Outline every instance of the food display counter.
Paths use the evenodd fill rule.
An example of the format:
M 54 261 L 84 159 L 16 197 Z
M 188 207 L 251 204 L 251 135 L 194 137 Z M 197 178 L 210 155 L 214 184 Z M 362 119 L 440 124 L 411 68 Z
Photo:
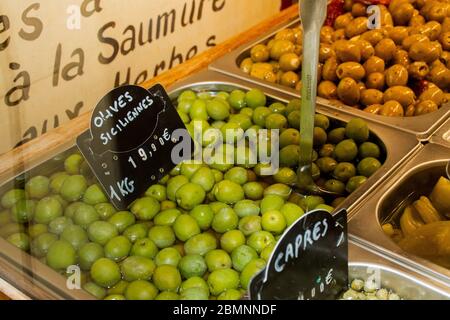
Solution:
M 278 239 L 289 226 L 307 211 L 320 208 L 333 214 L 343 208 L 348 211 L 349 255 L 349 287 L 342 297 L 346 299 L 450 299 L 450 262 L 447 202 L 450 190 L 445 181 L 445 165 L 450 160 L 448 87 L 438 81 L 445 55 L 426 65 L 432 76 L 415 79 L 428 81 L 425 90 L 417 94 L 411 89 L 414 101 L 404 106 L 402 98 L 394 95 L 389 100 L 389 87 L 414 85 L 391 70 L 386 76 L 393 82 L 377 92 L 377 113 L 358 109 L 373 106 L 360 100 L 364 91 L 370 89 L 365 84 L 357 87 L 359 100 L 352 104 L 343 102 L 345 95 L 338 96 L 337 89 L 344 77 L 336 74 L 336 81 L 325 80 L 331 94 L 319 89 L 314 127 L 313 178 L 318 185 L 339 195 L 319 196 L 306 193 L 298 194 L 294 187 L 299 156 L 300 88 L 297 64 L 290 72 L 296 74 L 298 79 L 290 88 L 278 83 L 287 69 L 274 78 L 251 75 L 243 63 L 269 63 L 267 57 L 259 61 L 251 61 L 255 47 L 293 36 L 291 30 L 299 30 L 298 7 L 293 6 L 271 19 L 242 34 L 143 84 L 148 89 L 158 82 L 163 85 L 191 135 L 195 129 L 212 129 L 255 130 L 257 139 L 260 129 L 279 130 L 280 170 L 266 177 L 261 174 L 263 163 L 249 163 L 251 148 L 245 149 L 239 166 L 224 166 L 211 157 L 207 167 L 186 163 L 178 166 L 131 205 L 128 211 L 117 211 L 109 202 L 75 145 L 76 137 L 89 127 L 90 112 L 0 157 L 0 290 L 13 299 L 231 299 L 245 299 L 250 278 L 265 266 Z M 432 240 L 429 255 L 417 239 L 432 221 L 441 235 Z M 379 114 L 386 104 L 405 108 L 402 116 L 390 117 Z M 345 0 L 350 21 L 357 20 L 359 6 Z M 416 206 L 432 211 L 435 220 L 423 221 L 416 217 L 421 212 Z M 416 215 L 409 229 L 405 229 L 406 214 L 414 211 Z M 360 33 L 347 36 L 343 35 L 335 41 L 357 41 Z M 206 148 L 213 138 L 203 135 L 199 145 Z M 442 28 L 449 28 L 449 17 L 441 19 Z M 384 15 L 400 19 L 397 9 Z M 258 149 L 271 143 L 267 140 L 259 140 Z M 389 29 L 381 36 L 392 41 Z M 421 112 L 426 103 L 434 112 Z M 218 157 L 228 156 L 225 145 Z M 330 37 L 327 49 L 336 50 Z M 272 61 L 271 68 L 280 68 L 280 62 Z M 445 48 L 447 37 L 440 40 L 432 35 Z M 431 21 L 430 14 L 424 10 L 423 15 Z M 440 96 L 439 104 L 434 102 L 435 94 Z M 405 64 L 408 75 L 414 73 Z M 234 146 L 240 138 L 232 137 Z M 389 69 L 401 63 L 390 63 Z M 365 60 L 373 56 L 369 51 Z M 418 33 L 432 32 L 420 29 Z M 378 48 L 380 56 L 385 49 Z

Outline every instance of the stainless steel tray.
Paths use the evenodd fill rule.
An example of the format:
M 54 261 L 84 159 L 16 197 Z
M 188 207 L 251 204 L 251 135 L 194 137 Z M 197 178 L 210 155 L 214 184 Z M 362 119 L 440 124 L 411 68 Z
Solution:
M 432 136 L 430 140 L 433 143 L 442 145 L 446 147 L 450 148 L 450 119 L 448 119 Z
M 381 224 L 388 219 L 392 217 L 392 214 L 402 206 L 404 202 L 413 191 L 422 194 L 429 194 L 439 176 L 445 175 L 445 166 L 450 157 L 450 153 L 447 148 L 434 144 L 427 144 L 420 152 L 395 174 L 387 180 L 385 184 L 376 189 L 371 195 L 352 209 L 356 213 L 350 215 L 349 228 L 349 233 L 358 241 L 369 247 L 379 250 L 405 264 L 413 266 L 416 270 L 420 270 L 442 280 L 450 287 L 450 270 L 426 260 L 408 253 L 404 251 L 382 231 Z
M 62 276 L 35 258 L 17 248 L 0 238 L 0 278 L 4 279 L 32 298 L 41 299 L 92 299 L 92 296 L 81 290 L 69 290 L 66 286 L 66 279 Z M 353 206 L 387 177 L 389 173 L 393 171 L 420 149 L 421 145 L 412 135 L 390 129 L 369 121 L 369 125 L 373 133 L 385 144 L 386 160 L 384 164 L 367 182 L 364 187 L 357 190 L 342 203 L 341 207 L 351 208 Z M 171 98 L 175 99 L 182 90 L 187 89 L 202 91 L 232 90 L 237 88 L 250 89 L 258 86 L 211 71 L 204 71 L 172 86 L 168 90 Z M 45 158 L 22 171 L 16 173 L 0 183 L 0 194 L 13 187 L 22 184 L 29 177 L 39 174 L 49 174 L 58 170 L 58 166 L 62 168 L 62 160 L 64 155 L 74 151 L 73 147 L 58 150 L 41 158 Z M 349 120 L 353 117 L 348 114 L 340 114 L 325 107 L 319 106 L 318 112 L 344 122 Z M 285 102 L 290 101 L 290 96 L 275 92 L 266 88 L 260 87 L 270 98 Z
M 399 167 L 405 161 L 419 150 L 422 146 L 413 135 L 400 131 L 389 128 L 368 120 L 369 127 L 371 131 L 385 146 L 386 158 L 385 162 L 381 168 L 372 176 L 368 180 L 363 186 L 355 191 L 344 201 L 340 207 L 344 207 L 350 209 L 367 194 Z M 187 79 L 177 83 L 169 88 L 169 95 L 174 99 L 184 90 L 188 89 L 196 91 L 215 91 L 241 89 L 248 90 L 252 88 L 260 88 L 270 99 L 280 101 L 286 103 L 292 99 L 290 95 L 238 79 L 212 71 L 204 71 Z M 316 112 L 323 114 L 340 121 L 347 122 L 355 116 L 340 112 L 318 104 Z
M 428 139 L 431 135 L 450 115 L 450 103 L 443 106 L 437 111 L 429 114 L 415 117 L 389 117 L 371 114 L 361 110 L 340 104 L 338 105 L 326 99 L 318 97 L 317 102 L 318 104 L 356 116 L 374 121 L 380 124 L 385 125 L 411 133 L 417 136 L 418 139 L 423 141 Z M 250 56 L 250 49 L 257 44 L 265 43 L 275 35 L 278 31 L 299 25 L 301 20 L 296 19 L 280 25 L 269 32 L 251 42 L 240 47 L 211 64 L 210 69 L 235 77 L 273 89 L 289 95 L 293 97 L 300 97 L 300 93 L 292 88 L 264 81 L 250 76 L 241 71 L 239 67 L 241 61 Z
M 379 283 L 382 288 L 390 289 L 397 293 L 401 298 L 411 300 L 450 300 L 450 287 L 436 279 L 412 269 L 411 267 L 405 266 L 377 252 L 363 247 L 359 244 L 349 240 L 349 279 L 350 283 L 354 279 L 361 279 L 366 280 L 372 276 L 375 281 L 379 280 Z

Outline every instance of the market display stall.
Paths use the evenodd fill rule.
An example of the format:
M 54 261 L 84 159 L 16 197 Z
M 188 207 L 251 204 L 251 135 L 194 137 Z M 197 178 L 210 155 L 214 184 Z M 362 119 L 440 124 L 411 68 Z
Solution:
M 450 299 L 449 205 L 450 185 L 444 166 L 450 159 L 449 119 L 449 61 L 450 3 L 444 1 L 394 1 L 388 6 L 381 6 L 381 30 L 367 30 L 367 6 L 358 1 L 345 1 L 340 13 L 322 29 L 320 81 L 314 126 L 313 177 L 317 184 L 340 195 L 331 197 L 297 193 L 291 188 L 296 179 L 299 149 L 301 42 L 297 5 L 273 18 L 142 85 L 146 89 L 157 83 L 163 84 L 181 118 L 192 135 L 195 129 L 242 130 L 242 136 L 231 136 L 234 149 L 246 130 L 254 129 L 256 139 L 260 129 L 279 130 L 280 171 L 267 176 L 260 173 L 266 168 L 261 162 L 251 163 L 251 150 L 245 147 L 238 165 L 225 165 L 216 160 L 228 155 L 224 148 L 206 165 L 186 163 L 178 166 L 133 203 L 128 211 L 118 211 L 110 204 L 89 167 L 77 151 L 74 139 L 89 127 L 90 114 L 85 114 L 43 136 L 0 157 L 0 280 L 0 290 L 12 298 L 51 299 L 240 299 L 245 297 L 251 277 L 264 268 L 277 241 L 284 231 L 306 212 L 319 208 L 332 213 L 344 208 L 348 211 L 349 255 L 349 289 L 341 297 L 351 299 Z M 375 288 L 368 281 L 368 269 L 378 275 L 379 282 Z M 202 136 L 200 143 L 205 150 L 213 136 Z M 257 142 L 258 150 L 271 144 L 268 138 Z M 67 267 L 78 266 L 77 272 L 68 273 Z

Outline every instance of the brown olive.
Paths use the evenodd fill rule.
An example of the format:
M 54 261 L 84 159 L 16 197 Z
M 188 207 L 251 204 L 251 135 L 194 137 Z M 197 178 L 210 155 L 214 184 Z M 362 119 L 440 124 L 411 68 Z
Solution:
M 408 52 L 402 49 L 397 49 L 394 55 L 393 62 L 393 64 L 398 64 L 407 67 L 410 63 Z
M 367 76 L 366 84 L 367 88 L 374 89 L 383 90 L 385 85 L 385 77 L 384 73 L 376 72 L 374 73 L 372 73 Z
M 414 12 L 414 6 L 412 5 L 407 1 L 398 5 L 395 9 L 391 10 L 391 13 L 394 21 L 396 25 L 408 25 L 408 24 L 412 17 Z
M 362 105 L 368 106 L 378 104 L 382 104 L 383 102 L 383 92 L 376 89 L 366 89 L 361 92 L 361 96 L 360 101 Z
M 325 80 L 325 81 L 320 82 L 319 86 L 318 87 L 318 95 L 323 98 L 331 100 L 332 99 L 336 99 L 337 97 L 337 86 L 333 83 L 335 82 Z
M 279 60 L 282 55 L 286 53 L 290 53 L 294 52 L 295 48 L 294 44 L 290 41 L 286 40 L 275 40 L 271 49 L 270 50 L 270 56 L 272 59 Z
M 334 50 L 332 47 L 332 45 L 324 43 L 322 43 L 320 44 L 319 55 L 319 61 L 323 63 L 331 57 L 336 55 Z
M 388 9 L 383 5 L 378 5 L 379 9 L 380 7 L 381 16 L 380 18 L 382 27 L 383 26 L 392 26 L 394 25 L 392 16 Z
M 301 56 L 303 51 L 303 46 L 301 45 L 296 44 L 295 46 L 294 44 L 294 50 L 293 54 L 294 53 L 299 56 Z
M 440 34 L 439 40 L 441 44 L 443 49 L 449 51 L 450 51 L 450 31 L 446 32 Z
M 401 104 L 395 100 L 391 100 L 386 102 L 381 109 L 379 114 L 385 116 L 396 117 L 400 117 L 404 116 L 404 110 Z
M 324 63 L 322 73 L 322 78 L 325 80 L 333 81 L 337 81 L 338 79 L 336 72 L 338 67 L 337 59 L 335 57 L 331 57 Z
M 413 105 L 409 105 L 406 109 L 405 113 L 405 117 L 409 117 L 414 116 L 415 112 L 415 105 L 411 104 Z
M 274 73 L 278 73 L 280 69 L 280 63 L 277 61 L 273 61 L 273 60 L 268 63 L 272 65 L 272 70 Z
M 332 42 L 332 36 L 334 32 L 334 29 L 330 26 L 324 26 L 321 28 L 320 35 L 320 42 L 323 43 L 331 44 Z
M 368 59 L 373 56 L 374 56 L 375 52 L 375 49 L 368 41 L 360 39 L 356 41 L 360 47 L 361 51 L 361 57 L 364 61 Z
M 384 37 L 383 33 L 379 30 L 378 29 L 374 29 L 366 32 L 361 35 L 361 39 L 364 40 L 368 41 L 372 46 L 376 46 Z
M 273 68 L 271 64 L 269 63 L 254 63 L 252 66 L 250 74 L 253 78 L 254 77 L 261 79 L 265 79 L 268 73 L 273 73 Z M 271 77 L 271 75 L 268 76 Z
M 337 93 L 340 100 L 346 104 L 351 106 L 355 105 L 359 102 L 360 98 L 360 91 L 357 83 L 354 79 L 350 78 L 343 78 L 339 83 L 337 89 Z
M 366 16 L 366 12 L 367 8 L 366 5 L 362 4 L 363 3 L 355 2 L 352 7 L 351 12 L 354 17 L 357 17 Z
M 416 107 L 415 105 L 415 110 L 414 115 L 417 116 L 433 112 L 438 110 L 438 106 L 434 101 L 430 100 L 425 100 L 417 103 Z
M 322 76 L 323 68 L 324 64 L 320 63 L 319 62 L 317 70 L 318 84 L 321 80 L 322 82 Z
M 334 42 L 338 40 L 346 39 L 345 30 L 346 29 L 339 29 L 334 32 L 332 37 L 333 41 Z
M 427 19 L 428 20 L 433 20 L 439 22 L 443 22 L 443 20 L 447 17 L 448 13 L 448 3 L 435 2 L 430 7 L 425 13 L 424 15 Z
M 409 26 L 415 27 L 413 26 L 419 26 L 425 24 L 426 22 L 425 18 L 416 11 L 415 12 L 415 13 L 412 18 L 411 18 L 409 22 Z
M 358 88 L 360 92 L 361 93 L 367 89 L 367 88 L 364 82 L 360 81 L 357 83 L 358 87 Z
M 409 88 L 404 86 L 393 86 L 395 87 L 391 87 L 384 92 L 383 100 L 385 103 L 391 100 L 394 100 L 398 102 L 405 108 L 407 108 L 407 107 L 415 102 L 415 95 L 413 91 Z
M 442 25 L 442 32 L 446 32 L 450 31 L 450 17 L 446 17 L 443 22 Z
M 300 45 L 302 45 L 303 39 L 303 32 L 302 28 L 298 27 L 296 27 L 292 29 L 292 30 L 294 34 L 295 42 L 293 43 Z
M 270 53 L 266 46 L 262 44 L 258 44 L 251 49 L 251 57 L 254 62 L 265 62 L 269 60 L 269 55 Z
M 276 82 L 277 83 L 281 83 L 281 79 L 284 73 L 282 70 L 279 70 L 276 74 L 277 79 Z
M 357 44 L 359 43 L 351 41 L 343 40 L 339 40 L 334 43 L 333 47 L 336 53 L 337 58 L 342 62 L 346 62 L 351 61 L 359 62 L 361 59 L 361 47 Z
M 288 71 L 283 74 L 280 80 L 280 83 L 285 86 L 292 87 L 290 88 L 295 88 L 300 79 L 298 75 L 298 74 L 292 71 Z
M 429 40 L 425 35 L 419 34 L 413 34 L 415 35 L 411 35 L 405 38 L 402 43 L 402 46 L 404 50 L 409 51 L 410 47 L 414 44 L 420 42 L 428 42 Z
M 390 61 L 394 56 L 396 50 L 396 46 L 393 40 L 388 38 L 380 41 L 375 47 L 375 55 L 379 57 L 385 61 L 386 62 Z
M 389 31 L 389 38 L 391 38 L 397 45 L 401 45 L 404 39 L 409 36 L 409 31 L 407 27 L 401 26 L 396 26 Z
M 443 90 L 447 90 L 450 89 L 450 71 L 445 65 L 441 64 L 437 66 L 432 68 L 429 73 L 428 76 L 429 79 L 440 88 Z
M 385 61 L 380 58 L 376 56 L 372 56 L 364 63 L 364 67 L 365 69 L 367 74 L 371 74 L 376 72 L 380 72 L 381 73 L 385 71 Z
M 442 51 L 440 47 L 437 42 L 418 42 L 413 44 L 409 50 L 409 55 L 412 60 L 418 61 L 422 61 L 430 63 L 436 60 L 440 57 Z
M 437 22 L 435 21 L 431 21 L 427 23 L 416 28 L 412 28 L 409 34 L 413 34 L 417 33 L 422 34 L 428 37 L 428 39 L 432 41 L 436 40 L 439 36 L 442 30 L 442 26 Z
M 384 105 L 378 104 L 373 104 L 375 105 L 371 105 L 365 108 L 364 111 L 367 112 L 374 114 L 379 114 L 383 106 Z
M 267 43 L 267 45 L 266 45 L 269 50 L 271 50 L 275 42 L 275 39 L 270 39 Z
M 339 79 L 342 79 L 348 77 L 355 79 L 357 81 L 359 81 L 365 77 L 365 70 L 362 65 L 356 62 L 347 62 L 340 64 L 337 69 L 336 73 Z
M 357 17 L 348 24 L 345 29 L 345 34 L 347 38 L 351 38 L 355 36 L 359 35 L 367 31 L 368 29 L 368 18 L 366 17 Z
M 249 74 L 252 68 L 253 64 L 253 62 L 251 58 L 247 58 L 243 60 L 240 65 L 240 69 L 245 73 Z
M 385 77 L 386 85 L 390 87 L 399 86 L 404 86 L 407 84 L 408 80 L 408 71 L 404 66 L 399 64 L 396 64 L 386 70 L 385 75 Z
M 408 72 L 410 76 L 414 79 L 419 80 L 421 80 L 425 78 L 429 72 L 429 69 L 428 64 L 422 61 L 417 61 L 412 63 L 408 66 Z
M 293 30 L 288 28 L 280 31 L 275 35 L 274 39 L 277 40 L 287 40 L 293 43 L 295 42 L 295 34 Z
M 415 6 L 419 9 L 420 9 L 424 6 L 427 1 L 430 1 L 428 0 L 416 0 L 415 2 Z
M 409 3 L 409 0 L 391 0 L 389 3 L 389 4 L 388 8 L 391 12 L 397 9 L 400 5 L 405 3 Z
M 344 0 L 343 9 L 348 12 L 350 11 L 351 12 L 353 4 L 354 4 L 354 1 L 352 0 Z
M 419 101 L 431 100 L 435 102 L 440 107 L 444 99 L 444 93 L 438 86 L 430 84 L 428 84 L 428 88 L 424 91 L 422 93 L 419 97 Z
M 450 68 L 450 52 L 448 51 L 443 51 L 442 55 L 441 53 L 440 61 L 445 65 L 446 65 L 447 68 Z
M 420 8 L 420 14 L 427 18 L 428 20 L 428 13 L 431 7 L 432 6 L 436 3 L 435 2 L 434 0 L 430 1 L 431 0 L 425 0 L 423 5 Z
M 286 53 L 281 56 L 279 62 L 281 70 L 286 71 L 293 71 L 298 69 L 301 63 L 300 57 L 294 53 Z
M 444 93 L 444 98 L 442 102 L 443 105 L 445 105 L 450 102 L 450 93 Z
M 337 17 L 334 22 L 334 29 L 338 30 L 339 29 L 345 29 L 348 24 L 353 20 L 353 16 L 348 12 Z

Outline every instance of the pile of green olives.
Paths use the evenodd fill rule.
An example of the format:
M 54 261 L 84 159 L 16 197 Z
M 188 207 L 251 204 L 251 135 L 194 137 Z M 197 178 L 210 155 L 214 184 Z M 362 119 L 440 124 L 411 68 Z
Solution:
M 265 266 L 277 241 L 286 229 L 306 212 L 319 207 L 330 212 L 345 198 L 327 199 L 318 196 L 294 194 L 290 186 L 296 181 L 296 169 L 299 151 L 300 101 L 295 99 L 289 103 L 272 102 L 259 90 L 223 92 L 196 92 L 188 90 L 181 93 L 176 102 L 178 111 L 190 133 L 198 123 L 205 128 L 240 130 L 279 129 L 279 153 L 280 169 L 271 176 L 262 176 L 265 163 L 245 161 L 240 165 L 225 163 L 200 163 L 186 161 L 178 165 L 158 183 L 149 187 L 141 198 L 135 200 L 126 211 L 117 211 L 109 201 L 79 153 L 75 152 L 64 159 L 64 169 L 49 176 L 35 176 L 26 181 L 24 187 L 10 190 L 1 196 L 0 235 L 19 248 L 29 253 L 67 277 L 67 268 L 77 264 L 82 272 L 82 288 L 97 298 L 117 300 L 184 299 L 241 299 L 247 290 L 251 278 Z M 314 177 L 317 183 L 332 191 L 350 194 L 380 167 L 384 157 L 383 149 L 374 141 L 364 120 L 356 119 L 344 124 L 317 113 L 315 120 L 314 141 Z M 232 147 L 238 146 L 239 136 L 229 142 Z M 205 149 L 211 141 L 204 139 L 201 143 Z
M 351 0 L 345 0 L 344 7 L 345 13 L 336 18 L 333 26 L 324 26 L 321 30 L 321 41 L 319 55 L 318 80 L 318 95 L 334 103 L 357 107 L 374 114 L 397 117 L 408 116 L 418 116 L 436 111 L 450 99 L 450 2 L 443 0 L 416 1 L 402 0 L 392 0 L 388 7 L 379 4 L 381 16 L 381 29 L 368 29 L 367 5 Z M 282 30 L 266 43 L 253 46 L 249 56 L 240 63 L 241 70 L 253 77 L 301 90 L 302 38 L 302 28 L 296 27 Z

